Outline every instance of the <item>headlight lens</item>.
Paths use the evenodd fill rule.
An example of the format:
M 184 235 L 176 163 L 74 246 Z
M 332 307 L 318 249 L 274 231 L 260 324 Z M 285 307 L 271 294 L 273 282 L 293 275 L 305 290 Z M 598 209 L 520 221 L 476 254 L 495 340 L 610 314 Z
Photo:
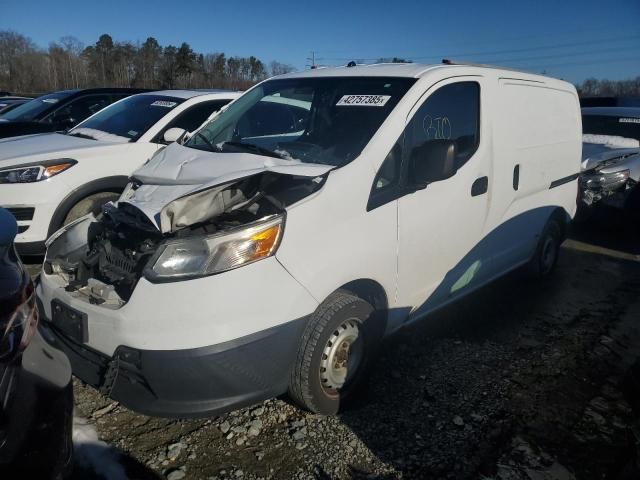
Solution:
M 586 176 L 583 181 L 584 185 L 587 189 L 608 192 L 616 191 L 626 184 L 629 179 L 630 174 L 630 170 L 620 170 L 622 171 L 603 173 L 597 172 Z
M 283 229 L 283 217 L 279 216 L 264 222 L 232 231 L 210 236 L 193 237 L 169 241 L 162 247 L 151 262 L 151 267 L 146 269 L 145 276 L 151 280 L 164 280 L 205 276 L 230 270 L 268 257 L 274 254 L 279 244 Z
M 67 160 L 58 162 L 47 162 L 41 165 L 38 165 L 0 170 L 0 184 L 31 183 L 46 180 L 66 170 L 76 164 L 76 161 Z

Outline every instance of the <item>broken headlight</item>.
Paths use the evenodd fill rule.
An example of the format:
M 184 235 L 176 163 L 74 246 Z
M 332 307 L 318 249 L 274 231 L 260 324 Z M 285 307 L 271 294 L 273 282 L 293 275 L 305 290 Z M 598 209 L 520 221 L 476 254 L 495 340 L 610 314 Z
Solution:
M 628 169 L 615 172 L 606 172 L 608 173 L 597 172 L 585 176 L 583 180 L 583 184 L 587 189 L 591 190 L 607 192 L 612 192 L 616 191 L 626 184 L 629 178 L 630 172 Z
M 260 223 L 209 236 L 195 236 L 172 240 L 164 243 L 151 261 L 148 268 L 144 271 L 146 277 L 153 281 L 157 281 L 201 277 L 230 270 L 259 260 L 273 255 L 278 247 L 282 234 L 284 218 L 281 216 Z

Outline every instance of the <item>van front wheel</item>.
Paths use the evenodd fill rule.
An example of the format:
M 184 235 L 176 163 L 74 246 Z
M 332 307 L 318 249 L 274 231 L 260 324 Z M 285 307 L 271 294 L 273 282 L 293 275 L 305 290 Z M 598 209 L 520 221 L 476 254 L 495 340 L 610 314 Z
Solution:
M 291 376 L 289 394 L 298 405 L 315 413 L 328 415 L 337 413 L 340 408 L 366 381 L 367 368 L 377 343 L 372 327 L 373 319 L 368 322 L 374 311 L 373 307 L 367 302 L 347 291 L 337 291 L 330 295 L 320 306 L 312 316 L 305 329 Z

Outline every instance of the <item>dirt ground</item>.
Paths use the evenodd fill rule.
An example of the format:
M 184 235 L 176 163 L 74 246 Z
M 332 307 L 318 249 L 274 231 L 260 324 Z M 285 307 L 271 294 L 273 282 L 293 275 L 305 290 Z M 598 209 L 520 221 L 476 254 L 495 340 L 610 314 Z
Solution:
M 638 479 L 640 474 L 634 467 L 639 420 L 636 385 L 629 369 L 640 353 L 640 235 L 622 223 L 577 228 L 563 247 L 556 275 L 546 283 L 531 283 L 518 271 L 388 340 L 374 369 L 370 387 L 359 404 L 337 417 L 321 417 L 300 411 L 280 398 L 217 418 L 178 421 L 152 418 L 134 413 L 103 397 L 90 388 L 76 382 L 76 413 L 93 425 L 106 445 L 79 445 L 74 479 L 96 478 L 243 479 L 263 478 L 286 479 L 392 479 L 425 478 L 529 480 L 600 479 Z

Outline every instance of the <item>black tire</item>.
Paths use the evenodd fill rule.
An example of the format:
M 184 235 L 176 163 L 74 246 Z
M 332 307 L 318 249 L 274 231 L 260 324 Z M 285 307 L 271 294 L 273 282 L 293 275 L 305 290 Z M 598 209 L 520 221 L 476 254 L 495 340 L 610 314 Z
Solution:
M 373 317 L 374 309 L 369 303 L 348 291 L 338 290 L 329 296 L 318 308 L 306 326 L 291 374 L 289 390 L 290 397 L 301 407 L 318 414 L 331 415 L 336 413 L 366 384 L 368 369 L 379 342 L 380 336 Z M 356 369 L 347 375 L 344 385 L 337 389 L 326 386 L 326 378 L 321 378 L 327 371 L 321 367 L 328 358 L 325 354 L 325 349 L 329 348 L 331 337 L 338 338 L 339 333 L 347 328 L 343 325 L 349 324 L 352 329 L 357 321 L 358 336 L 352 347 L 356 349 L 356 342 L 362 342 L 357 346 L 359 359 Z M 347 357 L 354 352 L 347 348 Z
M 63 223 L 63 226 L 81 217 L 90 213 L 97 215 L 100 213 L 103 205 L 111 201 L 115 201 L 119 198 L 120 194 L 113 192 L 100 192 L 88 196 L 80 201 L 71 208 L 67 214 Z
M 537 279 L 545 279 L 551 276 L 555 270 L 557 263 L 561 244 L 563 240 L 562 227 L 557 219 L 551 218 L 545 227 L 541 235 L 534 255 L 531 259 L 526 268 L 528 274 Z

